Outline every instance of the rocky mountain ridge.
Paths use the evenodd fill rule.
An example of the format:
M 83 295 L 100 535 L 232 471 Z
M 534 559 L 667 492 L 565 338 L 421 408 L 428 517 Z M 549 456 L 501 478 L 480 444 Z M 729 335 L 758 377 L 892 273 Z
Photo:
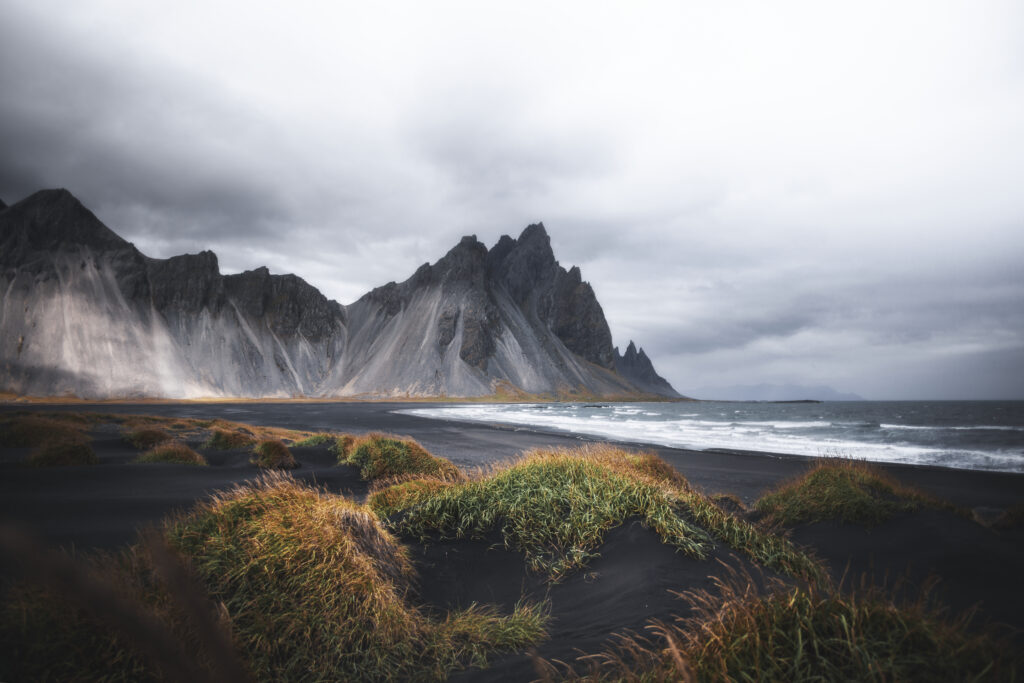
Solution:
M 0 211 L 0 278 L 5 289 L 0 312 L 0 389 L 28 395 L 74 395 L 86 397 L 324 397 L 481 396 L 503 387 L 539 394 L 622 396 L 649 394 L 678 396 L 631 343 L 625 356 L 619 356 L 599 303 L 578 269 L 559 266 L 542 223 L 527 227 L 517 240 L 504 235 L 490 250 L 473 236 L 465 237 L 435 264 L 423 264 L 407 281 L 380 286 L 346 307 L 331 300 L 296 275 L 272 275 L 265 267 L 232 275 L 221 275 L 216 255 L 208 251 L 162 259 L 148 258 L 111 230 L 66 190 L 44 190 Z

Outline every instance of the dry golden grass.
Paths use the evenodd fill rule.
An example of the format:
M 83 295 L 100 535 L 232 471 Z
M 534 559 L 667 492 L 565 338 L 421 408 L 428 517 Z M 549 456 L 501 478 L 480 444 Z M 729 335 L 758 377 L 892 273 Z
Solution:
M 28 464 L 36 467 L 96 465 L 99 461 L 97 455 L 87 442 L 80 440 L 50 440 L 32 449 L 28 459 Z
M 267 439 L 258 442 L 253 448 L 254 456 L 252 462 L 262 468 L 271 469 L 292 469 L 299 466 L 289 449 L 282 441 L 274 439 Z
M 860 461 L 844 459 L 829 459 L 815 463 L 808 472 L 793 480 L 784 483 L 755 503 L 755 510 L 765 515 L 768 522 L 786 525 L 815 522 L 833 519 L 841 522 L 871 526 L 879 524 L 899 513 L 913 511 L 925 506 L 955 510 L 954 506 L 902 484 L 879 468 Z
M 0 443 L 6 447 L 36 447 L 48 442 L 58 441 L 71 442 L 84 442 L 87 438 L 85 431 L 86 425 L 77 416 L 55 414 L 57 415 L 19 415 L 8 418 L 0 426 Z
M 172 436 L 167 432 L 161 429 L 150 427 L 141 427 L 143 428 L 131 429 L 124 431 L 124 440 L 137 448 L 144 449 L 148 449 L 152 448 L 158 444 L 171 440 Z
M 428 496 L 443 488 L 451 486 L 452 482 L 430 477 L 423 477 L 415 475 L 408 475 L 400 477 L 394 477 L 374 482 L 371 487 L 365 503 L 381 517 L 387 517 L 416 504 L 419 500 Z
M 654 621 L 646 627 L 650 635 L 620 634 L 616 646 L 596 655 L 579 658 L 584 674 L 563 663 L 539 662 L 548 678 L 596 681 L 878 681 L 1014 681 L 1021 662 L 1007 642 L 991 634 L 970 632 L 971 611 L 954 619 L 930 599 L 928 585 L 913 601 L 896 598 L 896 590 L 871 585 L 864 580 L 855 590 L 788 585 L 777 579 L 755 581 L 748 575 L 730 570 L 714 578 L 716 588 L 676 594 L 692 607 L 691 615 L 672 624 Z
M 90 438 L 86 432 L 90 423 L 80 415 L 56 413 L 47 415 L 29 414 L 16 414 L 3 417 L 0 421 L 0 447 L 31 447 L 27 465 L 38 467 L 92 465 L 98 463 L 98 457 L 89 444 Z
M 479 605 L 434 619 L 409 599 L 415 573 L 405 548 L 392 537 L 369 508 L 297 482 L 276 471 L 198 504 L 192 512 L 167 520 L 156 544 L 180 559 L 185 578 L 173 583 L 164 579 L 144 542 L 119 555 L 103 555 L 84 561 L 99 590 L 82 590 L 80 580 L 63 581 L 64 591 L 19 587 L 0 608 L 0 643 L 16 656 L 11 680 L 147 680 L 166 672 L 167 660 L 180 671 L 175 680 L 231 680 L 215 671 L 217 632 L 228 645 L 228 660 L 244 662 L 258 680 L 443 680 L 453 668 L 485 664 L 489 652 L 526 646 L 544 637 L 545 611 L 538 605 L 522 605 L 508 616 Z M 201 596 L 197 601 L 179 586 L 194 581 Z M 155 639 L 163 655 L 154 659 L 145 654 Z M 45 578 L 46 571 L 36 571 L 29 578 Z M 144 625 L 148 635 L 133 639 Z M 198 601 L 199 609 L 182 609 Z M 61 576 L 75 572 L 63 566 Z
M 255 440 L 251 434 L 247 434 L 239 430 L 231 430 L 220 428 L 215 428 L 210 431 L 210 435 L 203 444 L 203 447 L 208 449 L 227 450 L 248 448 L 254 445 Z
M 165 441 L 159 443 L 151 449 L 140 455 L 135 461 L 141 463 L 171 463 L 202 466 L 208 465 L 206 458 L 183 443 L 176 441 Z

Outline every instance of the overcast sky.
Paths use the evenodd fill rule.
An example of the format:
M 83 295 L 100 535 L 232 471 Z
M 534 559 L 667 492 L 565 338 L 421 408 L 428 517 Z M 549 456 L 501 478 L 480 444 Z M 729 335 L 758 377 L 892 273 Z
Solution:
M 42 187 L 67 187 L 111 227 L 152 257 L 214 249 L 225 273 L 266 265 L 275 273 L 295 272 L 343 304 L 442 255 L 466 233 L 490 244 L 543 220 L 562 265 L 579 265 L 598 294 L 618 346 L 635 339 L 678 390 L 692 394 L 701 386 L 768 383 L 823 384 L 871 398 L 1024 398 L 1024 2 L 1003 2 L 525 2 L 293 3 L 4 0 L 0 5 L 0 197 L 9 204 Z

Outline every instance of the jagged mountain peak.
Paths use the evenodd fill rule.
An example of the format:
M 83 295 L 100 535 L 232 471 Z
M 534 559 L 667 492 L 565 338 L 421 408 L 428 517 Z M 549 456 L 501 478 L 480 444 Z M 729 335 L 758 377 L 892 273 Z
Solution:
M 0 211 L 2 211 L 9 207 L 8 206 L 3 200 L 4 199 L 0 198 Z
M 461 241 L 431 267 L 432 280 L 442 284 L 457 283 L 468 283 L 482 286 L 487 270 L 486 266 L 488 250 L 484 244 L 479 241 L 475 234 L 461 237 Z
M 542 221 L 537 223 L 528 225 L 521 233 L 517 241 L 520 243 L 525 243 L 536 240 L 542 240 L 550 243 L 550 238 Z
M 622 357 L 628 361 L 642 358 L 646 358 L 646 354 L 642 348 L 638 348 L 633 340 L 630 340 L 628 344 L 625 352 Z M 614 350 L 618 355 L 618 347 Z
M 644 391 L 672 397 L 680 396 L 665 379 L 658 375 L 645 351 L 630 340 L 627 346 L 625 354 L 620 354 L 618 348 L 614 348 L 615 367 L 618 372 Z
M 102 250 L 126 248 L 130 244 L 108 228 L 68 190 L 61 188 L 41 190 L 7 208 L 4 212 L 6 229 L 10 233 L 4 236 L 4 241 L 14 239 L 34 249 L 55 251 L 62 247 L 83 246 Z

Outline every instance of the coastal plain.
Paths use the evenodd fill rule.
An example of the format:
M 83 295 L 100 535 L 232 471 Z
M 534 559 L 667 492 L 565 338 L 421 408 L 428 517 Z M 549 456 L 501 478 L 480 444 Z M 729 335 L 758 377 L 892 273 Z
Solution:
M 764 571 L 719 545 L 710 560 L 696 561 L 661 541 L 649 527 L 634 518 L 606 531 L 602 547 L 583 570 L 552 584 L 528 569 L 523 553 L 505 546 L 499 534 L 480 542 L 439 538 L 427 543 L 404 538 L 418 574 L 416 594 L 426 609 L 439 613 L 476 604 L 492 604 L 508 614 L 523 597 L 548 602 L 548 636 L 529 655 L 522 649 L 491 657 L 488 668 L 473 667 L 451 674 L 457 680 L 529 680 L 539 675 L 534 654 L 549 662 L 574 662 L 577 656 L 607 648 L 616 634 L 644 634 L 652 619 L 670 623 L 690 608 L 672 592 L 713 589 L 723 566 L 746 572 Z M 1019 577 L 1024 574 L 1024 532 L 1020 525 L 991 523 L 1024 502 L 1024 475 L 900 465 L 877 465 L 895 480 L 949 505 L 900 514 L 874 527 L 830 520 L 791 525 L 778 530 L 793 543 L 823 561 L 834 582 L 898 585 L 896 591 L 912 597 L 936 577 L 931 595 L 955 615 L 977 607 L 971 629 L 994 625 L 1019 645 L 1024 624 L 1024 592 L 1019 590 Z M 90 466 L 26 467 L 29 448 L 0 448 L 0 522 L 23 529 L 46 544 L 85 552 L 115 550 L 135 541 L 139 530 L 188 510 L 211 495 L 260 477 L 248 450 L 198 448 L 209 464 L 203 468 L 164 463 L 143 466 L 134 461 L 139 453 L 112 425 L 101 425 L 90 434 L 99 463 Z M 407 415 L 396 411 L 425 404 L 324 402 L 167 403 L 0 405 L 0 419 L 16 413 L 86 413 L 219 420 L 309 433 L 384 433 L 411 437 L 432 454 L 446 459 L 465 472 L 483 471 L 538 449 L 575 449 L 596 442 L 587 438 L 495 424 L 464 423 Z M 757 523 L 756 500 L 809 470 L 813 459 L 788 455 L 698 451 L 620 444 L 629 450 L 656 454 L 704 495 L 730 495 L 736 514 Z M 371 487 L 353 466 L 339 465 L 337 457 L 322 445 L 290 446 L 298 465 L 288 476 L 358 502 L 364 502 Z

